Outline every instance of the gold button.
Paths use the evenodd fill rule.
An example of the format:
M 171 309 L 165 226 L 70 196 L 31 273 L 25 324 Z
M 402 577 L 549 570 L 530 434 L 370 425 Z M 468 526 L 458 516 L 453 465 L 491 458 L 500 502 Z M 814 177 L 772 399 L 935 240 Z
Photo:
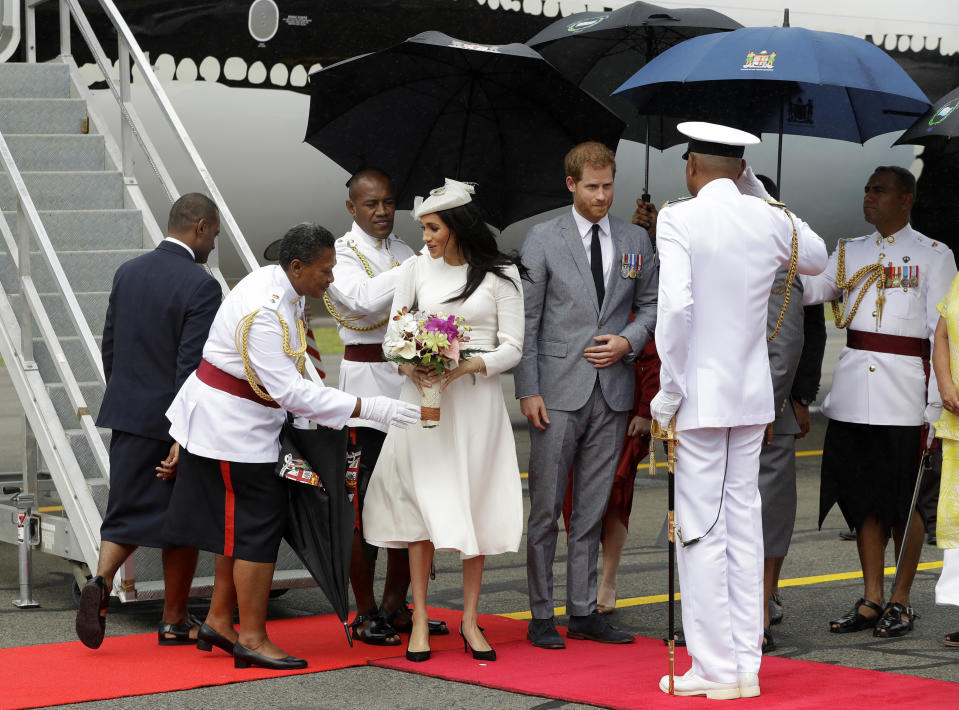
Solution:
M 876 371 L 876 367 L 874 365 L 870 365 L 869 367 L 869 371 L 871 372 L 875 372 Z
M 877 311 L 874 310 L 872 313 L 872 316 L 875 317 L 877 316 Z

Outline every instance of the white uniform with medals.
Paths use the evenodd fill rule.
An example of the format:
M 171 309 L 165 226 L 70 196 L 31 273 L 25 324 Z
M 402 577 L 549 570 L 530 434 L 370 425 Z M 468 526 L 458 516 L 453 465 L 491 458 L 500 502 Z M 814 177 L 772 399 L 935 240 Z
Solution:
M 381 345 L 386 331 L 386 324 L 399 272 L 393 268 L 414 255 L 413 250 L 393 234 L 382 240 L 369 236 L 354 222 L 350 231 L 336 241 L 336 264 L 333 270 L 334 281 L 326 292 L 337 314 L 344 318 L 337 318 L 339 336 L 344 345 Z M 397 398 L 406 378 L 398 374 L 396 364 L 389 362 L 359 362 L 344 358 L 339 369 L 339 387 L 344 391 L 360 397 L 380 395 Z M 348 425 L 374 428 L 386 433 L 388 426 L 356 418 L 348 420 Z
M 952 251 L 948 247 L 921 234 L 908 225 L 886 239 L 876 232 L 868 236 L 845 240 L 845 275 L 847 279 L 864 266 L 880 263 L 887 275 L 881 314 L 877 304 L 878 290 L 874 284 L 867 290 L 848 328 L 852 330 L 923 339 L 932 338 L 939 316 L 937 305 L 946 294 L 957 271 Z M 940 403 L 940 397 L 933 372 L 927 388 L 922 360 L 918 357 L 844 347 L 834 372 L 832 388 L 823 403 L 823 412 L 828 418 L 846 422 L 879 425 L 922 426 L 927 402 Z M 818 276 L 805 279 L 803 298 L 806 305 L 838 299 L 843 293 L 837 286 L 838 247 L 830 257 L 826 270 Z M 861 284 L 846 295 L 843 314 L 848 315 L 861 290 Z
M 289 350 L 298 351 L 303 345 L 301 328 L 305 299 L 297 294 L 281 266 L 264 266 L 244 277 L 227 296 L 216 315 L 203 351 L 203 359 L 220 370 L 240 380 L 246 380 L 244 360 L 240 352 L 241 332 L 245 320 L 252 319 L 247 338 L 247 354 L 260 388 L 270 394 L 280 408 L 273 408 L 217 389 L 200 380 L 195 372 L 186 380 L 166 414 L 171 423 L 170 435 L 192 454 L 218 460 L 245 463 L 264 463 L 277 460 L 279 452 L 279 434 L 287 411 L 328 427 L 343 428 L 355 406 L 357 397 L 312 382 L 301 376 L 292 357 L 285 353 L 283 322 L 287 326 Z
M 660 390 L 684 396 L 677 412 L 676 523 L 683 540 L 701 539 L 685 547 L 676 540 L 682 596 L 683 626 L 694 673 L 708 681 L 736 685 L 739 673 L 759 672 L 763 623 L 763 540 L 758 482 L 759 456 L 764 428 L 775 416 L 766 340 L 767 306 L 776 271 L 790 262 L 793 227 L 784 210 L 754 197 L 742 195 L 732 180 L 723 178 L 706 183 L 695 198 L 669 204 L 658 216 L 657 233 L 660 273 L 656 345 L 661 361 Z M 821 239 L 804 223 L 793 215 L 798 241 L 798 272 L 819 273 L 827 264 L 827 251 Z

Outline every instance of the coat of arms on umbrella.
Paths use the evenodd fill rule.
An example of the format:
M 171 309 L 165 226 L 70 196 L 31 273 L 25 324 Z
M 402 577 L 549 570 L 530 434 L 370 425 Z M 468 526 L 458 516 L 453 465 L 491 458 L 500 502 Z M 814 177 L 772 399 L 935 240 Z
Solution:
M 758 53 L 751 51 L 747 54 L 746 62 L 742 67 L 743 70 L 751 70 L 772 71 L 774 68 L 774 64 L 777 53 L 775 52 L 769 53 L 766 49 Z

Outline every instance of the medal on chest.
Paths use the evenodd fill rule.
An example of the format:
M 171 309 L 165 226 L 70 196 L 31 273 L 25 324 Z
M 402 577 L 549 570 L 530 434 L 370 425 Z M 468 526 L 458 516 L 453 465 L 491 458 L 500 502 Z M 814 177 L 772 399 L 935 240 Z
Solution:
M 622 258 L 621 267 L 621 278 L 635 279 L 641 271 L 643 262 L 643 255 L 639 253 L 625 253 Z

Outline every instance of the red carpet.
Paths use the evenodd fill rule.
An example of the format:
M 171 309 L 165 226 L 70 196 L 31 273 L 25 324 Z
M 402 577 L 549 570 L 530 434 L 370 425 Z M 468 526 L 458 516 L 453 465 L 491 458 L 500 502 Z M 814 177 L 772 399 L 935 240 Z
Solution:
M 704 698 L 669 697 L 658 690 L 658 680 L 669 671 L 667 651 L 661 640 L 638 638 L 634 644 L 620 646 L 570 640 L 563 651 L 536 649 L 524 641 L 496 645 L 497 661 L 489 663 L 475 661 L 460 650 L 436 653 L 425 663 L 411 663 L 401 657 L 372 661 L 373 665 L 509 691 L 613 708 L 631 709 L 701 710 L 705 707 L 733 707 L 721 701 L 709 701 Z M 761 696 L 754 699 L 743 699 L 732 705 L 773 710 L 877 710 L 883 708 L 902 710 L 924 710 L 956 707 L 959 684 L 913 677 L 775 657 L 765 657 L 760 674 Z M 684 649 L 677 649 L 676 672 L 685 672 L 691 665 Z
M 233 668 L 232 659 L 217 649 L 208 655 L 191 647 L 158 647 L 155 634 L 107 638 L 96 652 L 75 642 L 0 649 L 0 709 L 28 708 L 171 691 L 370 664 L 515 692 L 618 708 L 702 708 L 716 703 L 699 698 L 668 698 L 657 690 L 658 678 L 667 672 L 666 650 L 661 641 L 642 638 L 628 646 L 612 646 L 572 640 L 565 651 L 536 650 L 525 641 L 526 622 L 485 615 L 481 621 L 499 656 L 496 662 L 483 664 L 464 654 L 457 630 L 460 612 L 430 608 L 430 617 L 447 620 L 452 635 L 432 638 L 433 656 L 427 663 L 411 664 L 402 657 L 406 646 L 376 647 L 358 643 L 350 650 L 341 625 L 333 616 L 311 617 L 269 622 L 269 634 L 278 645 L 310 661 L 307 670 L 288 672 Z M 773 657 L 764 659 L 761 675 L 762 696 L 758 699 L 740 701 L 765 710 L 820 710 L 831 707 L 843 710 L 874 710 L 884 706 L 904 710 L 954 707 L 959 684 Z M 683 649 L 677 649 L 677 669 L 684 670 L 690 665 Z
M 212 653 L 199 652 L 193 647 L 157 646 L 155 633 L 106 638 L 100 648 L 94 651 L 83 646 L 80 641 L 0 649 L 0 708 L 8 710 L 164 692 L 364 665 L 371 660 L 404 653 L 406 643 L 392 647 L 375 647 L 356 641 L 352 649 L 348 646 L 343 628 L 334 615 L 268 622 L 270 638 L 281 647 L 309 662 L 307 670 L 279 672 L 253 668 L 240 670 L 233 667 L 232 658 L 215 647 Z M 504 643 L 525 638 L 526 624 L 501 617 L 491 616 L 482 619 L 493 643 Z M 461 612 L 431 608 L 430 618 L 447 620 L 452 635 L 434 638 L 434 649 L 453 649 L 461 643 L 457 631 Z

